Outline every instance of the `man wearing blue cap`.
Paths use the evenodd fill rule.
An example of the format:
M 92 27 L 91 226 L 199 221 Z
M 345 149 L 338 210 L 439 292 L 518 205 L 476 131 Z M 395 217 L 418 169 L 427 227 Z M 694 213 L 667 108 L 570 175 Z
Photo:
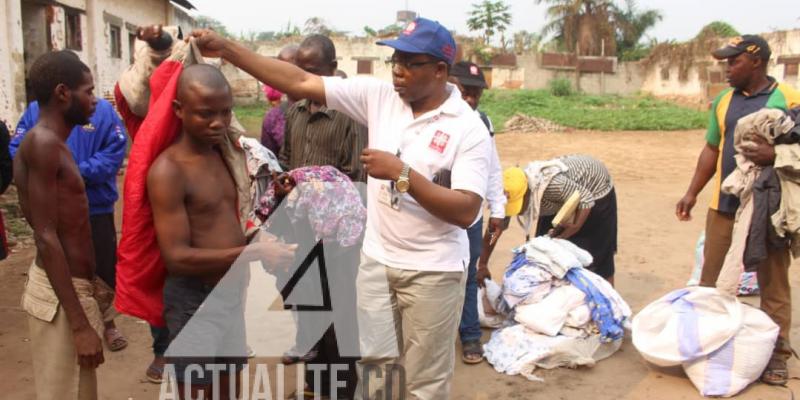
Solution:
M 262 56 L 209 30 L 196 31 L 193 35 L 204 55 L 221 57 L 266 83 L 296 98 L 306 98 L 342 112 L 369 128 L 369 148 L 363 151 L 361 158 L 368 173 L 368 217 L 357 287 L 361 352 L 359 397 L 370 397 L 371 392 L 381 387 L 377 375 L 387 376 L 387 370 L 374 371 L 403 358 L 407 393 L 414 399 L 445 399 L 449 397 L 455 354 L 455 339 L 463 300 L 469 249 L 466 229 L 475 221 L 486 193 L 491 145 L 489 134 L 480 118 L 461 97 L 457 88 L 448 82 L 448 72 L 455 59 L 456 45 L 449 31 L 437 22 L 419 18 L 407 25 L 397 39 L 377 42 L 395 49 L 392 59 L 393 84 L 362 76 L 346 80 L 333 77 L 320 77 L 306 72 L 293 65 Z

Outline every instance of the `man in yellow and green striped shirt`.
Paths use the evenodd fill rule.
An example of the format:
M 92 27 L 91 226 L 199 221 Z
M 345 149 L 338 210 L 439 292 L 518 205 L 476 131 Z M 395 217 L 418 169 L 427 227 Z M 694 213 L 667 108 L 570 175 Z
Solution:
M 695 172 L 687 193 L 676 206 L 676 215 L 681 220 L 689 220 L 699 192 L 713 178 L 713 194 L 706 221 L 706 234 L 703 269 L 700 284 L 704 286 L 714 286 L 718 277 L 731 241 L 735 215 L 739 205 L 739 198 L 721 192 L 721 183 L 736 167 L 733 137 L 739 119 L 764 108 L 787 110 L 800 105 L 800 92 L 790 86 L 779 83 L 767 74 L 767 67 L 771 54 L 768 43 L 761 37 L 753 35 L 745 35 L 733 39 L 726 45 L 712 53 L 716 59 L 727 60 L 727 78 L 731 87 L 722 92 L 713 102 L 705 146 L 701 152 Z M 791 324 L 791 300 L 788 269 L 791 262 L 789 249 L 770 249 L 767 260 L 758 269 L 757 274 L 761 292 L 761 309 L 772 318 L 781 330 L 772 359 L 762 376 L 762 381 L 771 384 L 785 384 L 788 377 L 786 361 L 792 353 L 789 344 L 789 332 Z M 744 149 L 742 155 L 759 165 L 773 165 L 775 158 L 775 148 L 762 140 L 756 147 Z

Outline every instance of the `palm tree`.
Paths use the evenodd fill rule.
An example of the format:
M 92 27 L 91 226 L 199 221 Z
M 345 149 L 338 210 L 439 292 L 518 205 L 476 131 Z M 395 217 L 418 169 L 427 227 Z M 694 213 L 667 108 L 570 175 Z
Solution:
M 605 55 L 616 55 L 616 46 L 614 38 L 614 28 L 609 14 L 614 4 L 609 0 L 536 0 L 536 4 L 544 4 L 548 6 L 546 13 L 549 21 L 543 28 L 541 32 L 543 37 L 551 37 L 558 42 L 566 51 L 573 52 L 578 51 L 579 55 L 601 55 L 603 44 L 605 44 Z
M 527 51 L 539 51 L 541 44 L 542 38 L 539 33 L 529 32 L 525 30 L 522 30 L 514 33 L 513 39 L 514 51 L 517 53 L 521 53 Z
M 483 31 L 483 43 L 489 45 L 493 36 L 497 31 L 501 33 L 503 45 L 506 46 L 504 34 L 507 28 L 511 23 L 512 16 L 509 10 L 509 6 L 501 0 L 495 1 L 485 0 L 481 3 L 472 5 L 473 10 L 468 13 L 470 17 L 467 21 L 467 25 L 470 31 Z
M 613 6 L 613 20 L 616 30 L 617 51 L 623 58 L 625 53 L 637 50 L 640 46 L 640 41 L 645 33 L 663 19 L 663 15 L 658 10 L 652 9 L 639 10 L 634 0 L 625 0 L 625 7 Z

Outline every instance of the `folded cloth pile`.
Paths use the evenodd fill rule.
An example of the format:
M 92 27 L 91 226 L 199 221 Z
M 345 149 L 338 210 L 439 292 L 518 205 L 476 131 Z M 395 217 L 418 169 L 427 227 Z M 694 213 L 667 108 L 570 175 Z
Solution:
M 628 305 L 605 279 L 584 268 L 592 263 L 591 255 L 568 241 L 541 236 L 514 250 L 515 255 L 504 275 L 502 302 L 506 303 L 501 307 L 509 310 L 511 325 L 494 332 L 491 339 L 484 347 L 486 359 L 500 372 L 511 375 L 522 374 L 532 380 L 540 380 L 532 374 L 535 368 L 575 367 L 582 365 L 590 366 L 618 350 L 632 314 Z

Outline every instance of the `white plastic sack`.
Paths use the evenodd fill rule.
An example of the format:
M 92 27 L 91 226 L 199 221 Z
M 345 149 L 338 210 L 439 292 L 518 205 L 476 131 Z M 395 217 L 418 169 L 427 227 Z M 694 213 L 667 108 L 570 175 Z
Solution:
M 490 279 L 484 280 L 485 287 L 478 287 L 477 303 L 480 327 L 497 328 L 503 326 L 506 317 L 503 313 L 499 311 L 502 298 L 502 288 L 496 283 Z
M 592 366 L 597 362 L 609 357 L 620 348 L 622 340 L 604 343 L 598 334 L 585 338 L 577 338 L 560 335 L 554 337 L 537 334 L 527 329 L 522 325 L 515 325 L 494 332 L 490 340 L 484 347 L 485 356 L 487 360 L 498 372 L 510 375 L 521 374 L 530 380 L 543 381 L 532 373 L 538 368 L 550 369 L 564 367 Z
M 742 305 L 743 321 L 742 326 L 738 333 L 722 347 L 709 355 L 684 364 L 684 369 L 687 375 L 703 396 L 715 396 L 730 397 L 735 395 L 744 389 L 750 384 L 758 379 L 770 360 L 779 331 L 779 327 L 762 311 L 747 305 Z
M 515 320 L 535 332 L 550 336 L 556 336 L 564 325 L 568 315 L 572 310 L 580 306 L 585 305 L 585 294 L 571 284 L 554 289 L 541 301 L 537 303 L 525 305 L 516 306 Z
M 738 332 L 742 324 L 742 305 L 735 297 L 723 295 L 714 288 L 698 287 L 690 287 L 674 291 L 648 305 L 634 317 L 632 327 L 632 340 L 634 345 L 647 361 L 662 367 L 679 365 L 709 354 L 723 346 Z

